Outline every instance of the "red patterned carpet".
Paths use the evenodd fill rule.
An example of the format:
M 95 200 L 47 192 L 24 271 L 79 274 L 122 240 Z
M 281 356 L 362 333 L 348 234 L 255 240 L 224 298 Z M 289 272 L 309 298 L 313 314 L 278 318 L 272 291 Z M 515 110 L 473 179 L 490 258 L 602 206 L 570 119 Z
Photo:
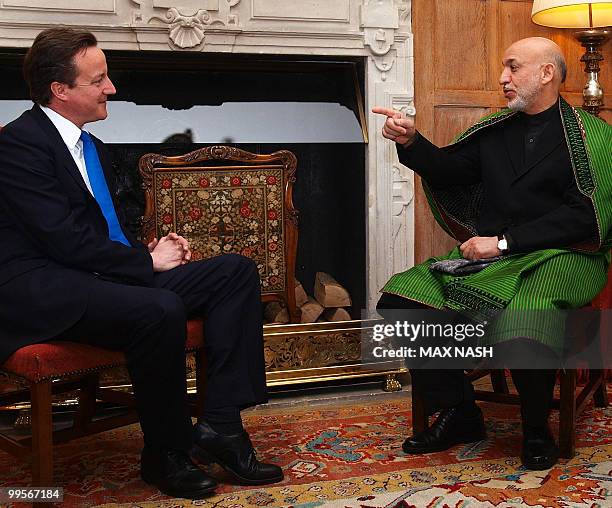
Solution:
M 323 506 L 335 507 L 443 508 L 540 506 L 545 507 L 612 507 L 612 408 L 587 410 L 581 417 L 578 428 L 578 454 L 571 462 L 563 461 L 551 471 L 527 472 L 519 468 L 520 426 L 516 407 L 482 403 L 490 438 L 480 443 L 456 447 L 447 452 L 418 456 L 406 456 L 400 449 L 410 426 L 407 395 L 388 398 L 383 402 L 317 406 L 309 410 L 302 407 L 261 409 L 247 414 L 245 422 L 261 458 L 278 463 L 285 471 L 285 481 L 268 488 L 250 488 L 225 484 L 211 498 L 192 502 L 167 498 L 139 479 L 138 462 L 142 439 L 137 425 L 78 440 L 59 447 L 55 461 L 57 484 L 65 487 L 65 507 L 115 506 L 208 506 L 237 508 L 251 506 L 311 508 Z M 0 452 L 0 487 L 28 485 L 30 472 L 27 466 Z M 232 481 L 215 466 L 208 470 L 222 481 Z M 553 412 L 552 425 L 556 430 L 557 414 Z

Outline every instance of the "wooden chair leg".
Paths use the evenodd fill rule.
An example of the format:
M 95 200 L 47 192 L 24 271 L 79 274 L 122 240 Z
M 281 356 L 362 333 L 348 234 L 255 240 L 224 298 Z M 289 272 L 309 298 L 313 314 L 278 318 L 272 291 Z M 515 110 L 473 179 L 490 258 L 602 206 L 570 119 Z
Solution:
M 575 451 L 576 421 L 576 385 L 577 373 L 575 369 L 561 370 L 559 376 L 560 376 L 559 427 L 559 440 L 560 456 L 568 459 L 573 458 Z
M 82 380 L 81 379 L 78 405 L 76 415 L 74 419 L 74 427 L 84 432 L 87 426 L 91 422 L 95 412 L 97 391 L 99 384 L 99 375 L 96 373 L 85 376 Z
M 195 351 L 196 373 L 196 391 L 195 406 L 193 412 L 193 416 L 197 417 L 198 419 L 202 417 L 204 410 L 206 386 L 207 384 L 207 363 L 204 348 L 201 348 Z
M 429 419 L 427 415 L 425 410 L 425 406 L 423 398 L 418 389 L 416 391 L 413 384 L 412 391 L 412 428 L 413 434 L 417 434 L 423 431 L 427 428 L 429 423 Z
M 600 379 L 600 383 L 594 393 L 593 398 L 594 403 L 595 407 L 608 407 L 608 400 L 606 378 L 606 370 L 590 370 L 589 376 L 596 376 Z
M 32 459 L 33 485 L 38 486 L 53 486 L 53 451 L 51 389 L 51 381 L 36 383 L 32 383 L 30 387 L 31 393 L 32 419 Z

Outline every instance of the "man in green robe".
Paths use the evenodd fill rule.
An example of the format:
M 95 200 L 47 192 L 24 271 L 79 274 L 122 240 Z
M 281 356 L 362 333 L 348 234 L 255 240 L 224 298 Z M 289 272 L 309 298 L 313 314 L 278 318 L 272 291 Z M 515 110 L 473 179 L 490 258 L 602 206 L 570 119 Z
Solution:
M 372 112 L 387 116 L 381 134 L 396 143 L 399 160 L 422 176 L 424 189 L 437 222 L 461 244 L 446 256 L 433 258 L 403 273 L 395 274 L 384 287 L 377 309 L 387 318 L 391 309 L 434 308 L 487 317 L 502 311 L 549 310 L 579 308 L 589 303 L 605 286 L 612 235 L 612 127 L 591 115 L 568 105 L 558 93 L 566 75 L 566 64 L 559 47 L 547 38 L 530 38 L 516 42 L 505 51 L 500 81 L 509 108 L 482 119 L 442 150 L 417 133 L 413 119 L 388 108 L 374 108 Z M 486 436 L 482 414 L 474 401 L 474 391 L 463 370 L 411 370 L 413 386 L 423 394 L 429 414 L 440 413 L 428 429 L 407 439 L 402 447 L 406 453 L 425 453 L 447 449 L 456 444 L 477 441 Z M 548 416 L 552 402 L 556 369 L 512 369 L 512 376 L 520 396 L 523 431 L 522 463 L 529 469 L 547 469 L 556 463 L 559 452 L 548 428 Z M 528 338 L 531 353 L 537 356 L 562 347 L 563 335 L 545 326 L 535 330 L 531 324 L 523 329 L 501 329 L 485 337 L 493 344 L 506 342 L 514 337 Z M 429 269 L 432 262 L 453 259 L 477 260 L 501 257 L 476 273 L 460 276 Z

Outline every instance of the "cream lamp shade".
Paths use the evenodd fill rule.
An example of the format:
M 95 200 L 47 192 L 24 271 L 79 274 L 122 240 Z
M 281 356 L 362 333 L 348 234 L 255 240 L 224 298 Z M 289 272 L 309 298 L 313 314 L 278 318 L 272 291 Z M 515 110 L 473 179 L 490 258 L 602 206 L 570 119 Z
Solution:
M 539 25 L 560 28 L 587 28 L 606 27 L 612 25 L 612 1 L 606 0 L 593 0 L 589 1 L 571 0 L 534 0 L 531 17 L 533 22 Z

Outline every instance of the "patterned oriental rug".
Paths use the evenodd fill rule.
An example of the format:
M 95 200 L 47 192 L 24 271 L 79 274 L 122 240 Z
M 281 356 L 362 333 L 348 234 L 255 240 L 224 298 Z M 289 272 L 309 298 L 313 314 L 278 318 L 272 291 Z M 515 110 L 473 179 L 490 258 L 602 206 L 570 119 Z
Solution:
M 482 403 L 490 437 L 477 444 L 458 446 L 446 452 L 419 456 L 406 456 L 400 449 L 411 425 L 407 394 L 384 398 L 385 402 L 368 402 L 372 397 L 352 404 L 316 405 L 311 409 L 301 407 L 257 409 L 246 414 L 245 421 L 260 458 L 280 464 L 285 472 L 284 482 L 266 488 L 244 487 L 224 483 L 214 496 L 193 502 L 168 498 L 140 481 L 138 463 L 142 440 L 138 425 L 78 440 L 58 447 L 55 464 L 57 483 L 65 488 L 64 507 L 116 506 L 123 507 L 185 507 L 192 506 L 226 508 L 259 507 L 454 508 L 497 507 L 501 508 L 532 507 L 612 507 L 612 407 L 586 410 L 578 424 L 577 455 L 570 461 L 563 460 L 551 471 L 527 472 L 520 467 L 520 424 L 517 407 Z M 29 467 L 0 452 L 0 486 L 26 486 L 29 480 Z M 206 466 L 209 472 L 224 482 L 232 480 L 217 466 Z M 552 426 L 556 430 L 558 412 L 552 412 Z

